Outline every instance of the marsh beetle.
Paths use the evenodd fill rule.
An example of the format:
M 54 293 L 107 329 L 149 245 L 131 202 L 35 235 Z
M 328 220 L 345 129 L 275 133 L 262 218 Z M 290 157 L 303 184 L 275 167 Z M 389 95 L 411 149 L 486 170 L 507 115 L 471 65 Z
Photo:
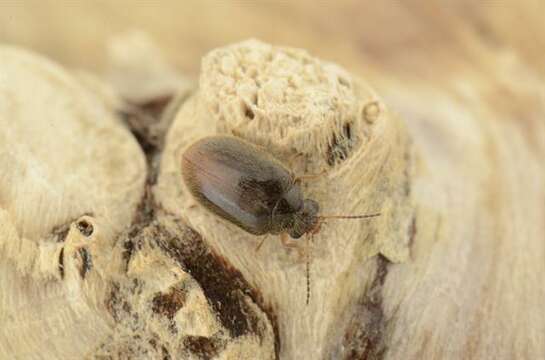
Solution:
M 374 217 L 381 214 L 346 216 L 319 216 L 320 205 L 314 200 L 304 198 L 300 184 L 302 178 L 297 178 L 279 161 L 263 149 L 233 136 L 209 136 L 196 141 L 185 150 L 182 156 L 182 177 L 187 188 L 194 198 L 205 208 L 249 233 L 256 235 L 279 234 L 284 245 L 294 246 L 288 242 L 287 233 L 293 239 L 297 239 L 306 234 L 312 235 L 318 231 L 324 218 L 350 218 L 357 219 Z M 307 287 L 308 285 L 308 264 L 307 260 Z

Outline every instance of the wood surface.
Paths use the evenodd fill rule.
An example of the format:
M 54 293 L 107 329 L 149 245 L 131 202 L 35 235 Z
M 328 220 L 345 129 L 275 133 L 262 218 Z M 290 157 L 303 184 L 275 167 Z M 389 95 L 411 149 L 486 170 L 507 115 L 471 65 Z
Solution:
M 0 349 L 6 358 L 142 357 L 205 358 L 215 355 L 225 358 L 398 359 L 537 359 L 545 357 L 545 164 L 545 50 L 544 1 L 430 2 L 426 1 L 259 2 L 194 1 L 139 2 L 7 1 L 0 5 L 0 41 L 37 51 L 65 68 L 57 68 L 44 60 L 28 60 L 26 55 L 0 52 L 0 65 L 12 74 L 30 74 L 23 79 L 0 73 L 0 91 L 31 107 L 14 122 L 6 98 L 0 102 L 0 224 Z M 408 232 L 408 256 L 394 257 L 399 251 L 370 251 L 350 258 L 350 271 L 330 295 L 317 279 L 315 285 L 329 301 L 347 292 L 337 306 L 311 307 L 306 315 L 286 299 L 304 299 L 303 271 L 295 264 L 285 271 L 298 279 L 290 288 L 275 282 L 273 295 L 262 274 L 250 275 L 251 266 L 229 253 L 212 235 L 206 236 L 200 215 L 181 221 L 185 213 L 173 213 L 168 183 L 162 151 L 174 143 L 156 143 L 147 126 L 132 129 L 144 153 L 132 136 L 86 86 L 82 88 L 66 69 L 88 71 L 113 81 L 120 70 L 112 65 L 112 38 L 135 28 L 149 34 L 174 73 L 197 82 L 203 56 L 215 48 L 250 38 L 308 50 L 313 56 L 340 64 L 380 98 L 388 115 L 377 122 L 411 138 L 414 172 L 410 179 L 411 208 L 415 215 Z M 291 261 L 274 238 L 268 246 L 271 257 L 267 263 Z M 95 241 L 86 248 L 94 260 L 91 270 L 84 251 L 86 222 L 93 224 Z M 330 269 L 316 238 L 317 269 Z M 294 330 L 287 315 L 294 310 L 301 317 L 301 329 Z M 181 94 L 186 113 L 198 104 L 198 93 L 188 100 Z M 64 108 L 65 103 L 78 104 L 78 124 Z M 249 132 L 242 134 L 257 141 L 274 141 Z M 386 148 L 404 145 L 392 136 Z M 287 156 L 285 143 L 273 150 Z M 380 239 L 390 239 L 387 223 Z M 58 79 L 59 84 L 49 87 L 48 77 Z M 78 151 L 85 142 L 89 150 L 80 155 Z M 99 113 L 105 124 L 91 121 Z M 92 194 L 81 201 L 82 188 Z M 151 130 L 164 136 L 163 126 Z M 60 252 L 66 261 L 59 271 Z M 174 124 L 183 125 L 183 112 Z M 400 159 L 397 171 L 408 164 Z M 166 80 L 159 88 L 174 86 Z M 342 265 L 341 257 L 328 259 Z M 324 329 L 315 330 L 321 318 Z M 202 230 L 198 235 L 188 224 Z

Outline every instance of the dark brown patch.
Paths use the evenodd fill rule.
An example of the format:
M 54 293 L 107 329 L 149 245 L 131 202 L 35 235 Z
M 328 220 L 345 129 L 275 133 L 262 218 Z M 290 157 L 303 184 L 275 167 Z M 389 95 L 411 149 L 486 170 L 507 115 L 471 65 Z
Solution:
M 334 135 L 326 153 L 326 160 L 328 165 L 332 166 L 347 159 L 354 145 L 354 141 L 352 131 L 352 124 L 348 122 L 344 124 L 344 125 L 340 136 Z
M 94 228 L 92 224 L 85 220 L 81 220 L 77 223 L 77 227 L 81 234 L 87 237 L 91 236 L 93 234 Z
M 157 99 L 141 104 L 132 104 L 131 110 L 120 114 L 134 135 L 145 153 L 148 165 L 148 175 L 143 196 L 136 210 L 129 229 L 119 237 L 123 261 L 127 270 L 131 259 L 136 252 L 140 251 L 145 242 L 149 242 L 150 232 L 153 232 L 157 205 L 154 201 L 150 188 L 155 184 L 159 168 L 160 153 L 165 133 L 160 131 L 155 126 L 160 120 L 160 115 L 167 104 L 170 100 L 170 96 L 161 99 Z M 120 330 L 131 335 L 115 342 L 108 341 L 100 345 L 104 352 L 116 353 L 116 357 L 125 359 L 136 358 L 172 359 L 170 344 L 161 343 L 157 335 L 148 328 L 147 320 L 140 315 L 141 307 L 132 304 L 138 304 L 142 294 L 144 284 L 136 278 L 127 278 L 125 282 L 112 282 L 110 291 L 105 300 L 105 305 Z M 152 301 L 153 310 L 172 317 L 183 302 L 179 293 L 175 292 L 161 297 L 161 294 Z M 167 130 L 168 126 L 161 126 L 161 130 Z M 173 320 L 170 325 L 175 324 Z
M 135 246 L 133 241 L 130 239 L 125 240 L 123 243 L 122 257 L 125 263 L 125 270 L 128 270 L 128 265 L 131 258 L 133 254 Z
M 228 329 L 234 338 L 248 333 L 253 328 L 257 328 L 256 323 L 257 319 L 246 319 L 246 315 L 251 312 L 244 303 L 242 296 L 245 290 L 251 293 L 250 289 L 244 284 L 241 274 L 218 258 L 212 256 L 197 233 L 187 228 L 185 232 L 183 241 L 176 247 L 176 242 L 182 239 L 172 239 L 168 242 L 159 244 L 170 255 L 201 285 L 208 301 L 217 313 L 223 325 Z
M 163 134 L 157 134 L 152 128 L 159 122 L 161 115 L 166 107 L 173 97 L 172 95 L 165 95 L 145 102 L 129 104 L 128 108 L 119 112 L 120 117 L 124 120 L 146 154 L 150 154 L 156 152 L 161 146 Z
M 192 355 L 196 355 L 200 358 L 205 360 L 215 358 L 218 354 L 220 349 L 225 346 L 217 339 L 213 337 L 193 336 L 186 336 L 183 340 L 184 347 L 189 350 Z
M 166 317 L 170 320 L 172 320 L 176 314 L 179 309 L 183 307 L 186 299 L 186 292 L 179 288 L 172 288 L 169 292 L 164 294 L 160 293 L 155 296 L 152 301 L 152 311 L 158 314 Z
M 167 348 L 163 345 L 162 347 L 161 345 L 162 359 L 163 360 L 170 360 L 171 358 L 171 357 Z
M 85 213 L 75 218 L 70 220 L 60 225 L 54 227 L 51 231 L 51 233 L 56 243 L 57 242 L 64 242 L 67 236 L 70 229 L 70 225 L 79 218 L 83 216 L 93 216 L 93 213 Z
M 148 168 L 148 175 L 147 182 L 148 186 L 154 185 L 157 179 L 159 167 L 161 151 L 164 145 L 165 134 L 169 124 L 160 123 L 162 120 L 162 115 L 171 101 L 173 101 L 173 93 L 137 104 L 129 104 L 129 108 L 119 112 L 120 117 L 124 120 L 126 124 L 140 145 L 146 157 Z
M 245 117 L 249 119 L 249 120 L 253 120 L 255 116 L 255 114 L 252 109 L 249 105 L 243 104 L 244 109 L 243 107 Z
M 193 230 L 178 222 L 182 237 L 176 237 L 162 229 L 162 235 L 153 237 L 159 240 L 158 244 L 187 272 L 200 284 L 207 299 L 214 310 L 223 326 L 227 329 L 232 337 L 238 337 L 250 333 L 263 337 L 259 324 L 261 320 L 255 316 L 253 311 L 246 302 L 246 297 L 250 297 L 266 314 L 273 328 L 275 339 L 275 352 L 278 359 L 280 348 L 280 343 L 277 320 L 272 310 L 265 306 L 261 294 L 256 290 L 250 287 L 239 271 L 234 268 L 222 258 L 212 253 L 204 243 L 200 235 Z
M 68 234 L 70 227 L 70 223 L 66 224 L 64 224 L 54 228 L 52 231 L 52 233 L 56 242 L 64 242 Z
M 123 241 L 124 255 L 127 266 L 133 253 L 140 250 L 142 242 L 151 240 L 151 246 L 158 246 L 177 262 L 181 268 L 192 276 L 201 286 L 205 295 L 217 317 L 232 337 L 238 337 L 250 333 L 262 337 L 266 335 L 261 332 L 265 327 L 259 322 L 263 321 L 254 314 L 254 310 L 247 304 L 248 297 L 263 308 L 274 330 L 276 352 L 279 353 L 279 337 L 276 319 L 271 310 L 267 310 L 259 293 L 248 285 L 240 273 L 221 258 L 211 252 L 198 234 L 181 223 L 177 222 L 181 231 L 171 232 L 155 220 L 154 206 L 151 195 L 144 198 L 130 230 L 126 233 L 127 239 Z M 176 291 L 168 294 L 158 294 L 152 301 L 152 310 L 167 317 L 173 318 L 185 300 L 185 295 Z M 121 300 L 116 298 L 112 292 L 109 307 L 114 317 L 119 316 L 120 311 L 126 312 L 123 318 L 131 317 L 130 309 L 125 310 L 118 304 Z M 175 323 L 171 320 L 169 330 L 174 333 L 178 331 L 175 327 Z M 129 289 L 127 293 L 137 297 L 137 290 Z
M 62 280 L 63 279 L 64 279 L 65 272 L 64 271 L 64 246 L 60 251 L 59 255 L 58 264 L 58 269 Z
M 117 283 L 113 283 L 112 282 L 111 287 L 109 294 L 106 298 L 105 302 L 105 306 L 107 310 L 112 316 L 115 321 L 118 322 L 120 318 L 118 310 L 119 306 L 118 305 L 120 302 L 120 285 Z
M 133 253 L 141 248 L 146 236 L 143 231 L 155 220 L 155 206 L 150 188 L 149 186 L 146 186 L 143 197 L 140 202 L 135 213 L 132 223 L 123 242 L 122 247 L 123 245 L 122 257 L 125 263 L 125 268 L 128 269 L 128 265 L 133 254 Z
M 109 294 L 106 299 L 105 304 L 108 311 L 112 316 L 117 324 L 122 319 L 129 319 L 128 322 L 134 322 L 138 318 L 133 313 L 132 307 L 127 298 L 123 297 L 122 298 L 122 294 L 127 294 L 134 295 L 139 293 L 136 291 L 131 292 L 131 290 L 127 291 L 126 285 L 123 289 L 119 283 L 112 283 L 111 288 Z M 129 327 L 136 328 L 136 324 L 132 323 Z
M 339 358 L 348 359 L 374 360 L 383 358 L 386 350 L 386 347 L 383 341 L 383 335 L 387 326 L 382 306 L 382 288 L 387 274 L 389 261 L 384 257 L 378 254 L 377 259 L 377 271 L 370 288 L 358 302 L 353 312 L 354 316 L 349 321 L 342 343 L 342 348 Z
M 409 238 L 409 242 L 408 243 L 409 249 L 411 248 L 415 238 L 417 231 L 417 226 L 416 215 L 413 215 L 411 223 L 409 227 L 408 234 Z
M 276 318 L 272 310 L 265 307 L 261 295 L 249 286 L 240 273 L 223 259 L 212 253 L 198 234 L 178 221 L 179 230 L 171 232 L 156 221 L 156 211 L 160 206 L 155 202 L 150 188 L 156 183 L 164 134 L 152 133 L 154 122 L 158 121 L 157 114 L 153 115 L 154 119 L 142 115 L 141 110 L 139 114 L 124 114 L 126 122 L 137 139 L 145 153 L 149 168 L 144 195 L 136 211 L 130 228 L 120 239 L 125 263 L 127 270 L 133 255 L 141 249 L 144 243 L 159 247 L 198 282 L 217 317 L 233 338 L 251 333 L 264 338 L 262 331 L 266 328 L 247 302 L 250 298 L 264 310 L 274 330 L 276 358 L 279 358 L 280 343 Z M 106 303 L 108 310 L 117 322 L 123 322 L 122 326 L 137 334 L 145 332 L 146 324 L 130 306 L 133 298 L 138 296 L 138 289 L 134 289 L 127 283 L 114 285 Z M 185 294 L 176 289 L 166 294 L 157 294 L 152 301 L 152 311 L 168 318 L 173 319 L 185 301 Z M 220 352 L 226 334 L 221 334 L 221 339 L 194 337 L 190 337 L 184 340 L 187 347 L 203 358 L 211 358 L 207 355 Z M 168 353 L 169 345 L 154 340 L 150 350 L 155 351 L 164 358 L 169 359 L 172 355 Z M 130 349 L 122 353 L 131 354 Z M 171 320 L 169 325 L 176 324 Z
M 247 304 L 248 298 L 265 308 L 260 294 L 249 286 L 238 271 L 228 264 L 221 258 L 211 252 L 198 234 L 179 222 L 178 224 L 181 231 L 171 232 L 155 220 L 151 197 L 145 197 L 131 228 L 126 234 L 127 240 L 123 240 L 124 256 L 127 266 L 133 254 L 139 251 L 144 241 L 151 241 L 151 246 L 159 246 L 166 254 L 174 259 L 184 271 L 190 274 L 200 285 L 215 314 L 232 337 L 237 337 L 250 333 L 261 337 L 266 336 L 262 332 L 265 327 L 252 308 Z M 173 333 L 178 333 L 173 319 L 177 311 L 183 306 L 185 299 L 185 293 L 180 289 L 174 289 L 166 294 L 157 294 L 152 301 L 152 310 L 170 320 L 169 330 Z M 108 307 L 114 318 L 120 318 L 120 312 L 124 312 L 123 319 L 133 316 L 129 308 L 125 309 L 120 304 L 121 300 L 114 294 L 115 288 L 110 295 L 110 301 Z M 264 310 L 274 330 L 276 352 L 279 352 L 279 336 L 276 321 L 272 311 Z M 137 290 L 131 288 L 123 291 L 131 296 L 138 296 Z M 136 328 L 138 320 L 124 320 L 124 323 L 133 323 Z M 194 345 L 201 344 L 207 352 L 211 347 L 202 345 L 202 339 Z M 122 301 L 125 303 L 131 299 Z
M 92 263 L 92 259 L 87 249 L 83 248 L 78 249 L 79 256 L 80 254 L 81 262 L 80 275 L 82 279 L 85 279 L 85 277 L 88 271 L 92 269 L 93 265 Z

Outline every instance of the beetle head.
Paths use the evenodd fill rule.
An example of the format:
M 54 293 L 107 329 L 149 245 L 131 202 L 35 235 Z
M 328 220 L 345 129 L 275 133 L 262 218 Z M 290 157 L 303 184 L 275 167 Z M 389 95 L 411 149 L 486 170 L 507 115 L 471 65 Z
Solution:
M 305 234 L 314 230 L 318 222 L 318 219 L 317 215 L 319 211 L 319 204 L 315 201 L 311 199 L 306 199 L 303 201 L 303 205 L 300 210 L 293 215 L 293 221 L 291 225 L 287 230 L 287 231 L 293 239 L 297 239 Z

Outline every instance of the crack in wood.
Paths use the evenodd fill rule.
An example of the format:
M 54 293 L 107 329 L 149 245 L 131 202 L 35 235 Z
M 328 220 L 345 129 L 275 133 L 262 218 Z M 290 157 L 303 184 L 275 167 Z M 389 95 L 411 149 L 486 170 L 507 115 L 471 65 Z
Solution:
M 246 302 L 249 297 L 265 314 L 273 329 L 276 358 L 279 359 L 280 345 L 278 323 L 272 309 L 265 306 L 262 296 L 258 290 L 250 287 L 240 272 L 231 266 L 226 260 L 215 254 L 206 246 L 200 235 L 192 229 L 177 221 L 182 237 L 171 234 L 164 229 L 158 228 L 163 234 L 154 237 L 161 248 L 180 264 L 181 268 L 192 276 L 201 286 L 211 306 L 217 314 L 220 321 L 233 337 L 238 337 L 252 332 L 262 339 L 263 335 L 262 328 L 259 324 L 260 320 Z
M 389 261 L 382 255 L 376 256 L 376 273 L 371 285 L 367 292 L 361 297 L 356 306 L 358 310 L 353 312 L 357 315 L 350 320 L 345 332 L 342 342 L 342 352 L 339 354 L 342 359 L 350 360 L 354 359 L 363 360 L 375 360 L 382 359 L 386 351 L 386 345 L 383 338 L 387 324 L 382 305 L 382 290 L 388 271 Z

